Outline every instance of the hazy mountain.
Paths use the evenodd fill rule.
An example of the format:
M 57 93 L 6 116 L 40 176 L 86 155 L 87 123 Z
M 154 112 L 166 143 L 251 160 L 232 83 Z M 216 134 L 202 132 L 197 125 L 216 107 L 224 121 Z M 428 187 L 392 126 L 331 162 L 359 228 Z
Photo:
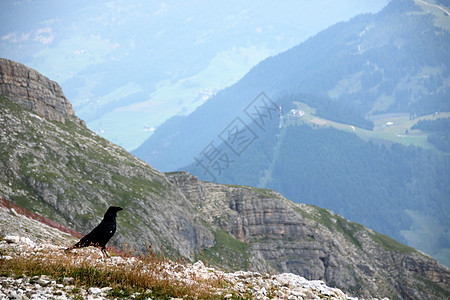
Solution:
M 87 1 L 8 1 L 0 2 L 0 56 L 24 63 L 39 70 L 45 75 L 58 80 L 80 117 L 87 122 L 88 127 L 110 140 L 130 150 L 141 144 L 157 126 L 170 117 L 189 113 L 217 91 L 234 83 L 258 62 L 267 57 L 288 49 L 328 26 L 361 13 L 378 11 L 388 0 L 291 1 L 276 2 L 268 1 L 233 1 L 212 3 L 208 1 L 107 1 L 103 0 Z
M 189 260 L 201 259 L 215 265 L 233 269 L 256 270 L 263 272 L 293 272 L 312 279 L 323 279 L 331 285 L 340 287 L 355 296 L 394 297 L 414 299 L 440 299 L 450 296 L 450 271 L 428 256 L 363 226 L 350 222 L 328 210 L 309 205 L 295 203 L 270 190 L 203 182 L 188 173 L 180 172 L 164 174 L 89 130 L 74 114 L 70 104 L 60 91 L 58 85 L 35 71 L 12 61 L 0 59 L 0 197 L 40 215 L 85 233 L 98 223 L 108 205 L 120 205 L 124 209 L 117 218 L 118 228 L 112 244 L 120 247 L 123 241 L 139 250 L 151 243 L 154 249 L 165 252 L 168 256 L 183 257 Z M 0 218 L 0 232 L 12 232 L 9 213 L 1 213 Z
M 433 121 L 450 117 L 449 89 L 450 77 L 450 62 L 448 54 L 450 20 L 447 7 L 421 1 L 392 1 L 378 14 L 357 16 L 348 22 L 335 25 L 282 54 L 264 60 L 233 86 L 220 92 L 187 117 L 173 118 L 158 129 L 134 154 L 163 170 L 186 169 L 204 180 L 272 188 L 294 200 L 331 208 L 339 214 L 401 240 L 430 254 L 449 264 L 449 186 L 450 181 L 448 153 L 444 153 L 449 134 L 443 129 L 434 133 L 416 129 L 415 124 L 422 120 Z M 292 108 L 305 113 L 302 117 L 289 113 Z M 279 105 L 284 119 L 281 125 L 279 118 Z
M 283 53 L 265 60 L 256 66 L 238 82 L 229 88 L 222 90 L 186 118 L 176 117 L 166 122 L 141 146 L 133 152 L 140 157 L 165 171 L 175 170 L 192 162 L 194 157 L 236 117 L 247 117 L 243 110 L 263 91 L 276 102 L 282 96 L 301 93 L 327 95 L 360 113 L 361 115 L 392 112 L 415 113 L 420 115 L 437 111 L 449 111 L 448 95 L 449 73 L 448 46 L 450 42 L 448 31 L 450 21 L 448 15 L 442 10 L 421 2 L 407 1 L 392 1 L 382 12 L 372 15 L 368 14 L 353 18 L 348 22 L 337 24 L 309 39 L 303 43 Z

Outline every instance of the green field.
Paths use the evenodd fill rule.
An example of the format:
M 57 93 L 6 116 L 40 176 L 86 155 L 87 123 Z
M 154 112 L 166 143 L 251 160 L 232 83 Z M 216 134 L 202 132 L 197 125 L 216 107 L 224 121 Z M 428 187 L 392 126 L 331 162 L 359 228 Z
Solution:
M 450 118 L 450 112 L 427 115 L 411 120 L 408 114 L 388 114 L 372 116 L 374 120 L 374 131 L 364 129 L 351 125 L 336 122 L 321 118 L 315 115 L 315 109 L 310 107 L 306 104 L 301 102 L 295 102 L 297 109 L 302 110 L 305 114 L 299 118 L 287 115 L 285 125 L 290 126 L 302 124 L 307 124 L 314 127 L 333 127 L 337 129 L 357 134 L 361 138 L 365 140 L 370 140 L 378 142 L 399 143 L 406 146 L 410 145 L 414 145 L 429 149 L 437 150 L 434 146 L 427 141 L 428 133 L 420 130 L 411 130 L 412 126 L 421 120 L 435 120 L 439 118 Z

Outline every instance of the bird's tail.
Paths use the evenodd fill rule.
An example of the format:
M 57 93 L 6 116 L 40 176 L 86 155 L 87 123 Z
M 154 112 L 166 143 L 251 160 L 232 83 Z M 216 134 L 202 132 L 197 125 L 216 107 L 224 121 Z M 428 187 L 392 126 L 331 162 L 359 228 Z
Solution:
M 74 246 L 72 246 L 68 248 L 63 251 L 67 254 L 68 253 L 75 248 L 77 247 Z

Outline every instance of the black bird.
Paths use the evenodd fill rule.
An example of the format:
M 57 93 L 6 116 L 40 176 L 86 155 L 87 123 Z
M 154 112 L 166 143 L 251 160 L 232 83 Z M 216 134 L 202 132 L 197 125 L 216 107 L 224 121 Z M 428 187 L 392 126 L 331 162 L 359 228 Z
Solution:
M 73 249 L 91 246 L 99 247 L 104 254 L 109 257 L 105 247 L 107 243 L 113 236 L 116 230 L 116 216 L 117 212 L 123 210 L 121 207 L 110 206 L 106 212 L 103 219 L 99 225 L 95 227 L 92 231 L 85 236 L 78 242 L 74 245 L 70 247 L 65 250 L 66 253 Z

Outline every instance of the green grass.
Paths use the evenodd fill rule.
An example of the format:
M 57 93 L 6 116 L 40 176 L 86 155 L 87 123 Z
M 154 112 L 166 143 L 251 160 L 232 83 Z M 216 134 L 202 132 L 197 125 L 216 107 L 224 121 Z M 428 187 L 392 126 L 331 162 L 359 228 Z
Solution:
M 385 235 L 375 232 L 369 236 L 377 243 L 381 245 L 385 250 L 398 252 L 409 253 L 415 252 L 417 251 L 413 248 L 405 245 Z
M 321 224 L 322 224 L 332 231 L 337 231 L 343 234 L 346 239 L 359 248 L 363 248 L 360 242 L 355 236 L 356 233 L 361 230 L 365 228 L 361 225 L 347 220 L 338 215 L 333 215 L 329 210 L 314 206 L 310 206 L 314 208 L 314 213 L 310 214 L 303 212 L 304 217 L 310 218 Z M 299 207 L 298 210 L 302 210 Z
M 416 273 L 415 274 L 414 272 L 413 277 L 418 282 L 413 282 L 412 284 L 414 288 L 426 294 L 440 296 L 438 297 L 443 297 L 440 299 L 449 299 L 450 297 L 450 292 L 440 286 L 436 283 L 428 279 L 423 277 Z
M 303 124 L 307 124 L 311 126 L 326 127 L 332 127 L 344 131 L 356 134 L 361 138 L 365 140 L 369 140 L 378 142 L 383 141 L 391 143 L 399 143 L 407 146 L 412 145 L 423 147 L 423 148 L 437 150 L 434 146 L 427 141 L 428 135 L 427 133 L 419 130 L 411 130 L 410 128 L 420 120 L 435 120 L 438 118 L 446 118 L 450 117 L 450 112 L 442 112 L 435 116 L 432 114 L 420 117 L 413 120 L 410 120 L 409 116 L 402 116 L 393 118 L 389 117 L 374 121 L 374 125 L 375 129 L 373 131 L 360 128 L 351 125 L 335 122 L 315 116 L 315 111 L 305 103 L 296 102 L 297 108 L 303 110 L 305 113 L 304 117 L 292 118 L 286 122 L 286 126 L 294 126 Z M 392 126 L 386 126 L 386 122 L 393 122 Z
M 242 188 L 252 191 L 257 194 L 259 198 L 273 198 L 275 197 L 274 192 L 273 190 L 264 188 L 260 188 L 249 186 L 240 185 L 232 184 L 226 184 L 226 185 L 231 187 Z
M 211 265 L 216 267 L 225 268 L 223 267 L 229 268 L 232 270 L 248 270 L 249 266 L 249 244 L 236 239 L 225 231 L 221 229 L 214 230 L 215 243 L 214 247 L 205 249 L 198 254 L 196 258 L 202 261 L 207 265 Z
M 362 249 L 362 244 L 356 235 L 360 230 L 365 230 L 364 226 L 354 222 L 349 221 L 338 215 L 332 214 L 329 210 L 314 206 L 315 205 L 308 205 L 308 207 L 312 208 L 312 213 L 308 212 L 294 204 L 291 206 L 295 211 L 299 213 L 305 218 L 311 219 L 325 226 L 332 231 L 336 231 L 342 233 L 346 239 L 359 248 Z M 417 251 L 413 248 L 405 245 L 385 235 L 375 232 L 369 234 L 372 239 L 378 244 L 382 246 L 385 250 L 406 253 L 411 253 Z

